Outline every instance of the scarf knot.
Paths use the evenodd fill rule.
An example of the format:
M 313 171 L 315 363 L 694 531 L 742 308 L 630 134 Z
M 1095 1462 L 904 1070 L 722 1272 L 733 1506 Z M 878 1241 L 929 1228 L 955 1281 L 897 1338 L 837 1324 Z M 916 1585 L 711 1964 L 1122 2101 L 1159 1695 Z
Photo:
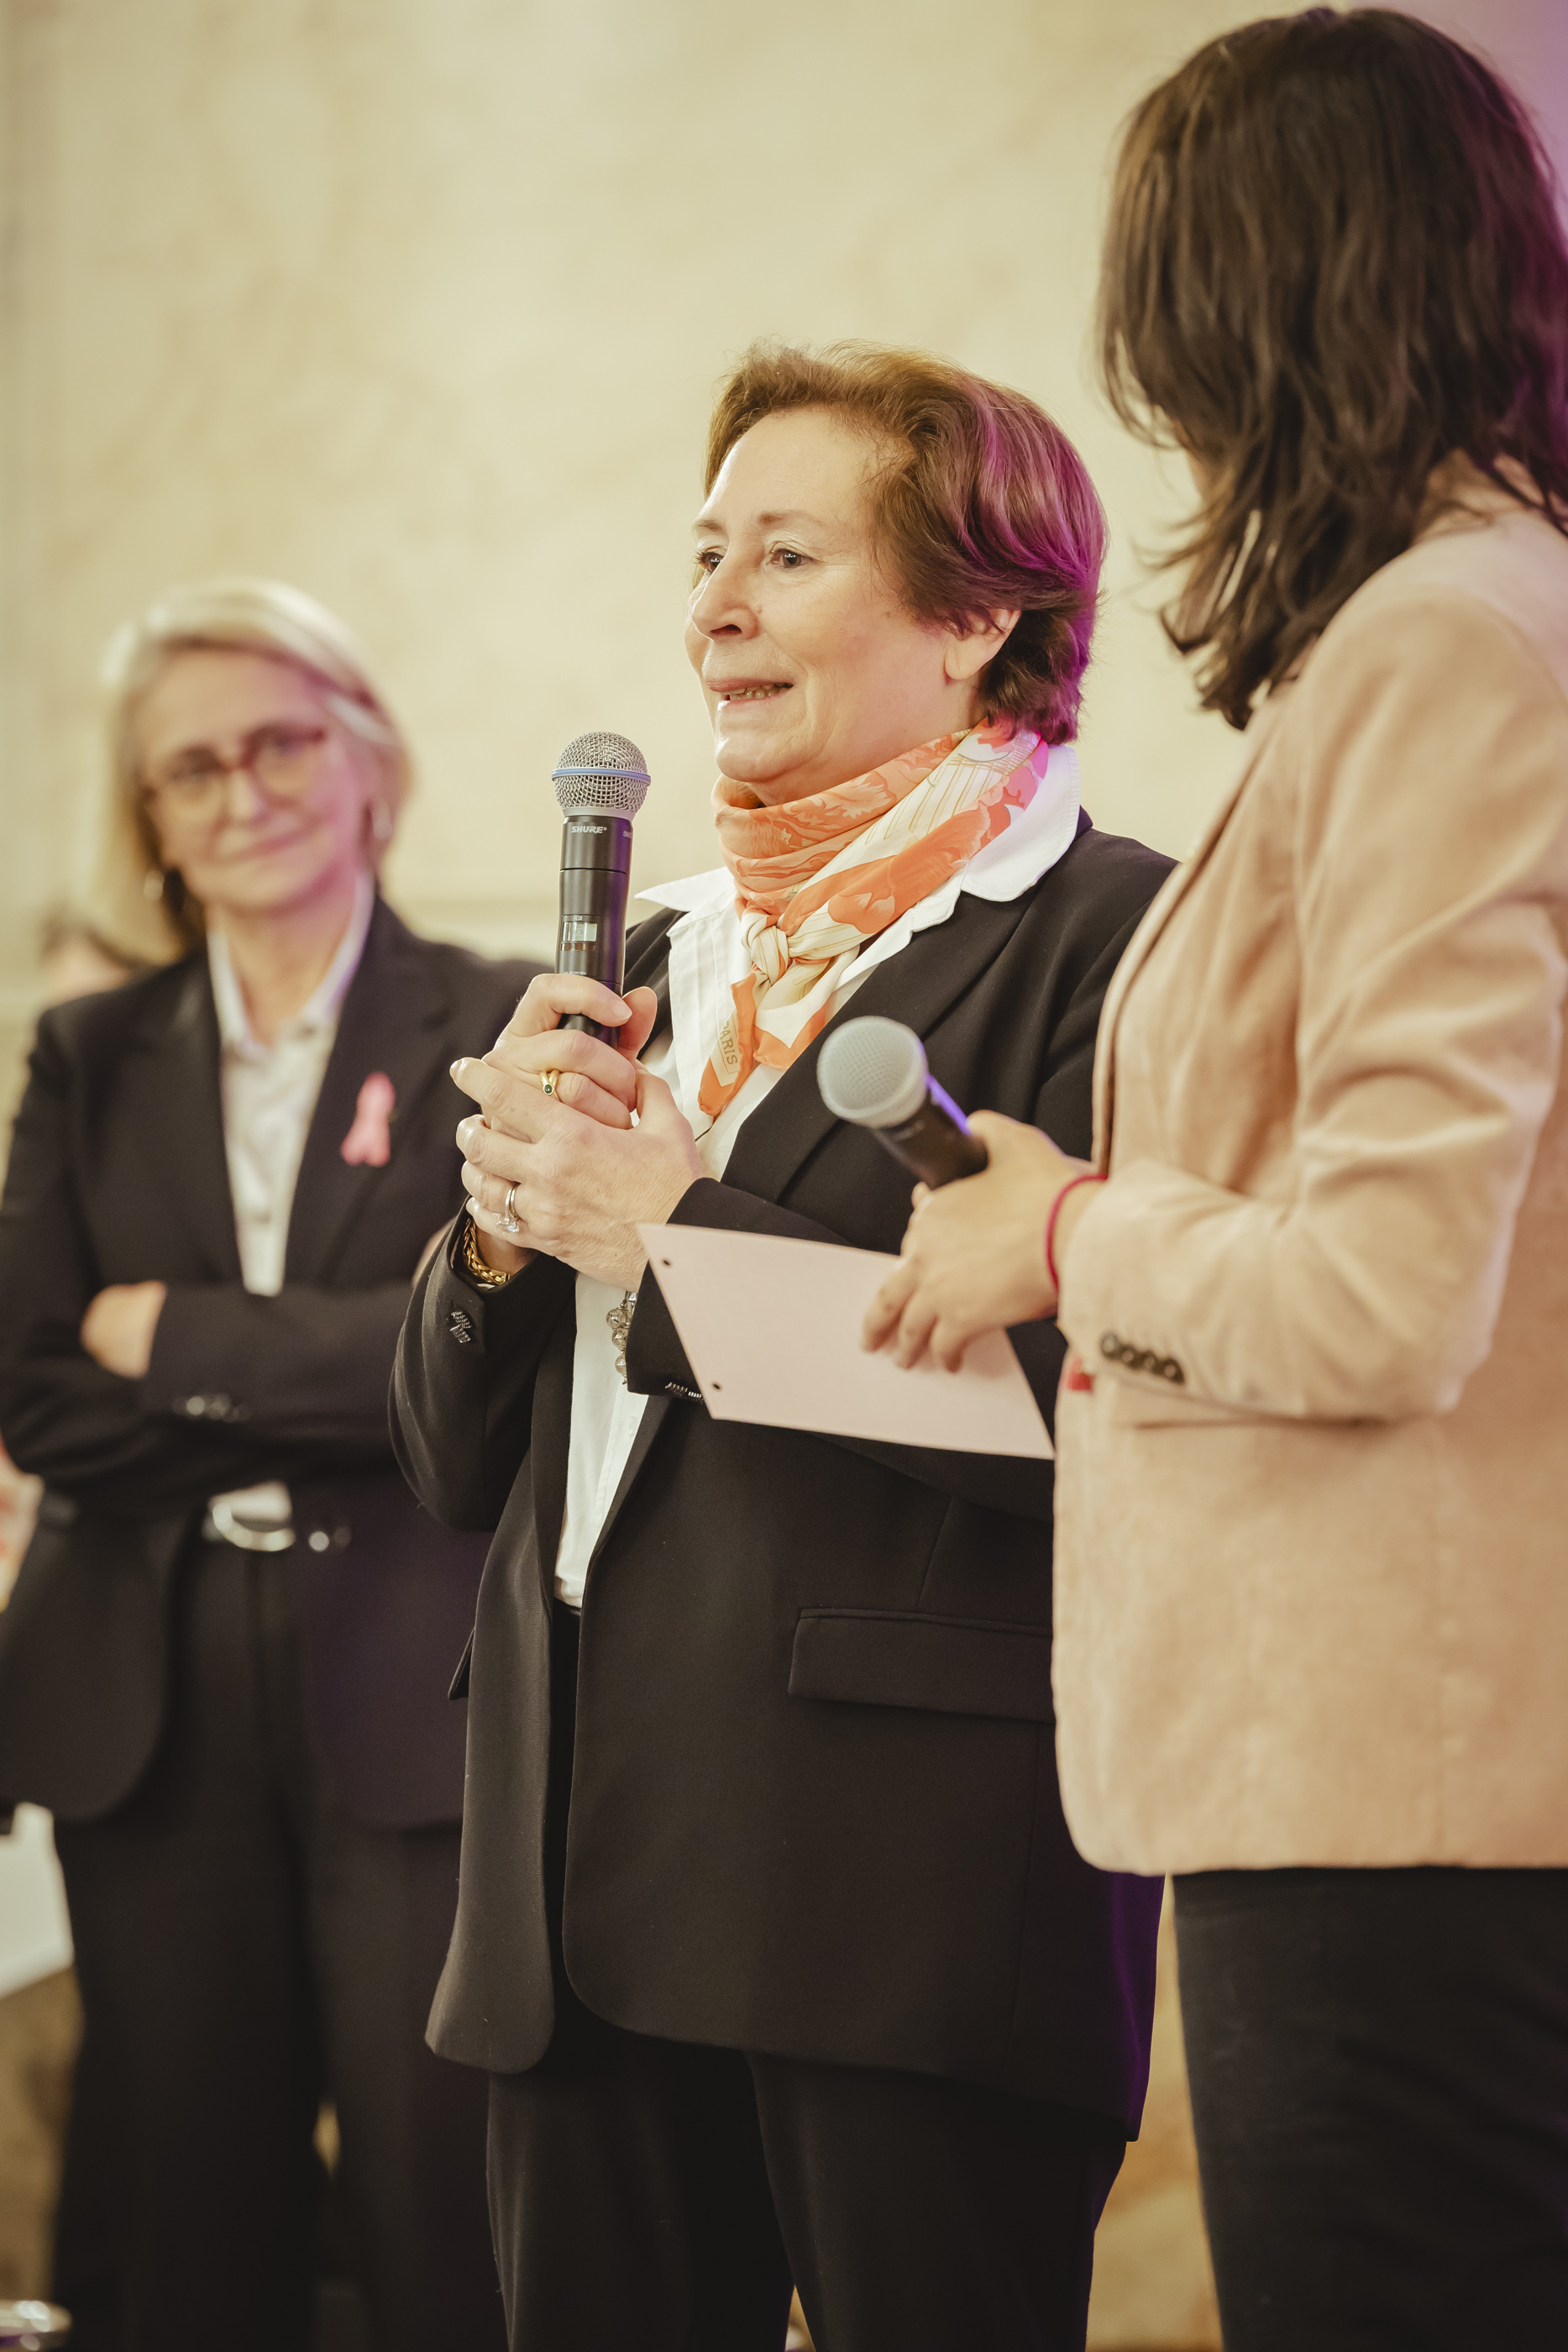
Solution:
M 741 917 L 742 932 L 748 950 L 754 978 L 762 987 L 768 987 L 781 979 L 791 960 L 789 936 L 761 909 L 747 909 Z
M 714 797 L 720 845 L 737 887 L 736 908 L 751 970 L 732 990 L 733 1005 L 703 1076 L 697 1098 L 711 1119 L 717 1117 L 758 1065 L 787 1068 L 825 1027 L 843 973 L 870 941 L 964 868 L 1032 803 L 1049 763 L 1049 749 L 1033 731 L 999 721 L 928 743 L 825 792 L 774 806 L 758 805 L 745 788 L 719 777 Z

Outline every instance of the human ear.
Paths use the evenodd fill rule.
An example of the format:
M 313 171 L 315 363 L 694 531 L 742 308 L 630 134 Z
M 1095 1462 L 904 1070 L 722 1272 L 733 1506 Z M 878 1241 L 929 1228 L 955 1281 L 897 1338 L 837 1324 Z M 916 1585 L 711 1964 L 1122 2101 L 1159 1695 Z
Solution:
M 168 850 L 161 825 L 151 800 L 143 799 L 136 812 L 138 821 L 136 830 L 140 836 L 141 848 L 149 862 L 149 870 L 166 873 L 171 870 Z
M 1021 608 L 998 608 L 973 616 L 968 627 L 961 632 L 949 632 L 945 639 L 944 658 L 945 675 L 949 683 L 966 683 L 976 677 L 995 656 L 1020 619 Z

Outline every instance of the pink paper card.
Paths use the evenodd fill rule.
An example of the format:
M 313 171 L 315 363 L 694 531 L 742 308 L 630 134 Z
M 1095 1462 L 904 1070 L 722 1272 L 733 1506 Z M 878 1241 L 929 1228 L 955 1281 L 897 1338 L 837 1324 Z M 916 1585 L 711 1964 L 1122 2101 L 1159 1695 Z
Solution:
M 1050 1435 L 1006 1333 L 994 1332 L 968 1348 L 961 1370 L 952 1374 L 925 1362 L 904 1371 L 886 1354 L 866 1355 L 860 1347 L 861 1322 L 894 1258 L 840 1245 L 703 1227 L 644 1225 L 639 1232 L 708 1409 L 714 1417 L 911 1445 L 1048 1459 L 1053 1452 Z

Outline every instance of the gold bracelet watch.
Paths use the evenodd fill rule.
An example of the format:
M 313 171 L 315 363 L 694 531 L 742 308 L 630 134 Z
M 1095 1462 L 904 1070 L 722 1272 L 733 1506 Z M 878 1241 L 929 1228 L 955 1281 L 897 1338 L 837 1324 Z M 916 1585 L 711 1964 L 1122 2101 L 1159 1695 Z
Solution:
M 475 1225 L 470 1222 L 465 1229 L 461 1253 L 464 1268 L 476 1285 L 484 1291 L 496 1290 L 507 1285 L 514 1277 L 514 1271 L 507 1271 L 491 1266 L 479 1251 Z

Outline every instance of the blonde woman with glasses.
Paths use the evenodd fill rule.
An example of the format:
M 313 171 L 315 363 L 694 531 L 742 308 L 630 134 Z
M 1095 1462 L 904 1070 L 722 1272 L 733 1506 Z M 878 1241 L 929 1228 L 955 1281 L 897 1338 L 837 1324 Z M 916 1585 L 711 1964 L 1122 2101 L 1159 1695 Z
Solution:
M 295 589 L 234 579 L 169 593 L 115 638 L 107 674 L 115 933 L 156 961 L 146 978 L 44 1014 L 0 1207 L 0 1433 L 16 1462 L 46 1481 L 38 1525 L 0 1627 L 0 1796 L 54 1811 L 88 2021 L 58 2240 L 57 2288 L 89 2344 L 272 2352 L 312 2342 L 311 2250 L 319 2179 L 312 2137 L 324 2097 L 336 2106 L 348 2244 L 377 2348 L 503 2340 L 485 2214 L 483 2091 L 423 2046 L 424 2020 L 452 1922 L 464 1733 L 444 1685 L 471 1622 L 484 1540 L 443 1531 L 415 1508 L 392 1459 L 384 1402 L 396 1336 L 423 1247 L 462 1202 L 450 1061 L 502 1026 L 532 971 L 414 938 L 381 898 L 377 875 L 411 780 L 405 742 L 350 632 Z

